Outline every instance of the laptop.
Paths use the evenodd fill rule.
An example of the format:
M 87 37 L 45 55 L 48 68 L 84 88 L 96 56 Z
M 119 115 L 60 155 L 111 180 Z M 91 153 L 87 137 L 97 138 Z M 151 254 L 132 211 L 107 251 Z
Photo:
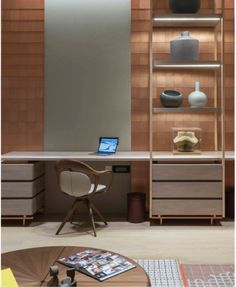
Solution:
M 98 150 L 96 154 L 101 155 L 111 155 L 116 153 L 117 147 L 119 143 L 119 138 L 117 137 L 100 137 L 99 139 L 99 143 Z

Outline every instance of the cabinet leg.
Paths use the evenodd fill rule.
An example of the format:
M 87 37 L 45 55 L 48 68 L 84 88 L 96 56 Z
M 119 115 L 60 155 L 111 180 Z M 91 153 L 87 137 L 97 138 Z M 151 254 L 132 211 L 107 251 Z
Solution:
M 23 226 L 25 226 L 26 220 L 26 216 L 24 214 L 23 219 Z
M 160 225 L 164 224 L 163 223 L 163 219 L 164 218 L 160 217 Z
M 213 217 L 211 219 L 211 225 L 215 224 L 214 223 L 214 220 L 218 219 L 217 218 L 216 214 L 215 216 L 214 214 Z

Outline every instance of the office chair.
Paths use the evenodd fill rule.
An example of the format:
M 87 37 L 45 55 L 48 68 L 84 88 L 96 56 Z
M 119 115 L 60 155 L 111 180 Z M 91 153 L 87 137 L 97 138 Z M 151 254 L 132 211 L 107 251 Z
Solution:
M 106 221 L 94 204 L 91 199 L 98 194 L 106 192 L 110 189 L 112 181 L 112 172 L 107 170 L 99 171 L 96 170 L 84 163 L 78 161 L 68 160 L 60 160 L 56 162 L 56 168 L 59 186 L 61 191 L 76 198 L 72 205 L 58 229 L 56 233 L 57 236 L 67 221 L 72 222 L 78 208 L 79 202 L 84 202 L 89 210 L 90 218 L 92 225 L 95 238 L 96 234 L 93 212 L 94 212 L 100 217 L 103 222 L 107 225 Z M 110 173 L 110 177 L 108 185 L 103 185 L 99 184 L 101 175 Z

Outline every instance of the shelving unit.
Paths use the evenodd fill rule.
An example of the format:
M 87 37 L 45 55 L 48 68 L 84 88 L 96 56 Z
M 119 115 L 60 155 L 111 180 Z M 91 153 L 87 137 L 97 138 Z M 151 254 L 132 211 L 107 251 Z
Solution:
M 149 80 L 150 104 L 150 149 L 151 153 L 150 166 L 150 219 L 159 219 L 161 223 L 166 218 L 201 218 L 210 219 L 212 224 L 215 218 L 223 218 L 225 215 L 225 193 L 224 189 L 225 175 L 224 118 L 224 10 L 224 0 L 221 3 L 221 13 L 217 13 L 215 4 L 211 14 L 201 14 L 201 10 L 196 14 L 181 14 L 159 13 L 153 9 L 154 0 L 152 2 L 152 10 L 150 22 L 150 32 L 149 36 L 150 42 L 150 75 Z M 214 133 L 212 146 L 212 150 L 208 150 L 202 151 L 200 155 L 187 153 L 180 155 L 174 155 L 171 150 L 156 150 L 157 143 L 154 138 L 155 129 L 158 125 L 158 115 L 162 116 L 174 114 L 170 117 L 176 117 L 196 115 L 200 125 L 201 117 L 206 116 L 212 117 L 214 124 Z M 193 108 L 186 106 L 175 108 L 169 108 L 163 107 L 159 104 L 154 103 L 154 90 L 153 81 L 154 77 L 163 81 L 163 73 L 178 73 L 179 80 L 186 69 L 189 74 L 207 72 L 211 73 L 214 85 L 213 84 L 212 96 L 210 105 L 203 108 Z M 192 29 L 196 32 L 199 28 L 199 35 L 205 29 L 209 29 L 214 35 L 214 48 L 211 52 L 213 56 L 212 59 L 206 60 L 201 59 L 201 52 L 199 61 L 191 61 L 185 62 L 156 58 L 156 54 L 153 50 L 153 35 L 157 30 L 159 35 L 166 30 L 171 33 L 175 28 Z M 171 89 L 174 85 L 170 79 L 170 84 L 165 89 Z M 165 142 L 164 138 L 168 131 L 165 131 L 160 141 Z M 181 128 L 185 127 L 190 128 L 186 122 L 185 126 L 178 126 Z M 158 78 L 158 73 L 162 73 L 162 78 Z M 161 127 L 165 126 L 164 122 Z M 157 43 L 157 35 L 155 39 Z M 205 126 L 206 129 L 210 128 Z

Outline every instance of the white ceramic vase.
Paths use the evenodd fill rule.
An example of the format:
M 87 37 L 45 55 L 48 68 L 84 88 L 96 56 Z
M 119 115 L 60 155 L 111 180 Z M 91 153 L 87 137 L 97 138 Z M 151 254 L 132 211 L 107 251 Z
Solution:
M 205 106 L 207 102 L 207 96 L 201 91 L 200 90 L 200 82 L 195 82 L 195 91 L 189 94 L 188 99 L 189 103 L 192 108 L 198 108 L 205 107 Z

